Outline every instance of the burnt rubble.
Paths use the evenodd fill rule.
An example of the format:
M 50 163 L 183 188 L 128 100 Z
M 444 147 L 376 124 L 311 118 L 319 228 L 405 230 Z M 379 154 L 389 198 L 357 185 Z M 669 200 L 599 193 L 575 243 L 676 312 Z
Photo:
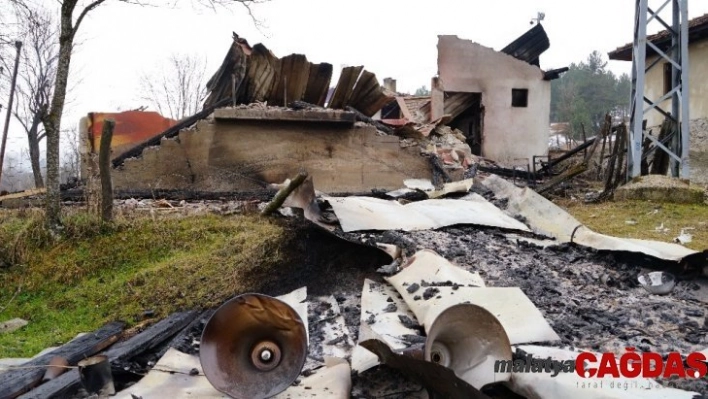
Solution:
M 708 317 L 705 279 L 679 277 L 674 290 L 667 296 L 649 295 L 635 278 L 647 268 L 672 270 L 672 263 L 634 254 L 599 251 L 570 244 L 542 247 L 511 236 L 505 229 L 465 225 L 444 227 L 433 230 L 344 232 L 338 228 L 328 234 L 312 223 L 310 251 L 324 253 L 330 239 L 359 252 L 368 246 L 372 251 L 384 243 L 400 248 L 405 260 L 421 250 L 433 248 L 439 255 L 467 271 L 479 274 L 489 287 L 519 287 L 533 303 L 560 338 L 560 343 L 536 343 L 575 350 L 622 353 L 628 346 L 642 352 L 666 353 L 675 351 L 685 354 L 703 350 L 708 344 Z M 314 289 L 308 297 L 309 346 L 307 360 L 296 385 L 319 372 L 326 357 L 335 354 L 349 361 L 354 346 L 360 339 L 361 324 L 375 324 L 380 314 L 395 314 L 399 309 L 391 297 L 374 313 L 362 313 L 360 283 L 364 277 L 379 285 L 386 284 L 377 269 L 387 264 L 386 275 L 395 274 L 401 267 L 400 261 L 389 263 L 380 258 L 367 269 L 339 267 L 340 281 L 348 281 L 344 286 L 326 287 L 326 277 L 309 262 L 298 267 L 310 269 L 304 274 L 291 269 L 286 273 L 292 277 L 264 287 L 262 292 L 277 296 L 300 286 L 310 286 Z M 117 391 L 129 389 L 154 367 L 170 348 L 192 355 L 199 355 L 201 333 L 214 310 L 175 315 L 181 327 L 164 330 L 165 326 L 175 326 L 169 320 L 150 328 L 110 349 L 109 353 L 132 347 L 137 342 L 149 342 L 112 362 Z M 387 397 L 403 398 L 424 396 L 426 388 L 385 366 L 378 366 L 370 372 L 352 374 L 351 398 Z M 455 292 L 465 285 L 452 280 L 430 282 L 424 280 L 406 285 L 405 290 L 420 303 L 435 300 L 442 289 L 450 289 Z M 70 393 L 76 399 L 88 397 L 76 379 L 68 374 L 39 386 L 24 397 L 38 397 L 37 392 Z M 413 317 L 397 315 L 400 324 L 416 333 L 402 336 L 406 346 L 412 348 L 425 342 L 425 330 Z M 708 382 L 704 379 L 657 380 L 662 383 L 692 392 L 708 392 Z M 488 397 L 516 397 L 505 388 L 497 387 L 484 391 Z M 480 193 L 493 203 L 502 204 L 492 193 L 478 186 L 472 190 Z M 537 233 L 516 231 L 516 237 L 542 239 Z M 311 223 L 301 217 L 298 221 L 288 218 L 291 223 Z M 321 209 L 328 210 L 326 199 L 320 199 Z M 334 257 L 323 256 L 324 262 L 335 262 Z M 229 206 L 240 213 L 238 202 Z M 142 206 L 161 206 L 149 201 Z M 184 207 L 188 203 L 174 203 Z

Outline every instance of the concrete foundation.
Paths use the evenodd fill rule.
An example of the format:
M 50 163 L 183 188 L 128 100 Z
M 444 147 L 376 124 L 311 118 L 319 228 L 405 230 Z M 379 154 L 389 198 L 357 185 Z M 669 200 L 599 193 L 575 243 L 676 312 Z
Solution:
M 671 203 L 702 204 L 705 200 L 705 190 L 701 187 L 690 184 L 688 181 L 676 179 L 667 176 L 657 175 L 650 175 L 638 177 L 628 184 L 617 189 L 614 196 L 614 200 L 649 200 L 661 203 Z

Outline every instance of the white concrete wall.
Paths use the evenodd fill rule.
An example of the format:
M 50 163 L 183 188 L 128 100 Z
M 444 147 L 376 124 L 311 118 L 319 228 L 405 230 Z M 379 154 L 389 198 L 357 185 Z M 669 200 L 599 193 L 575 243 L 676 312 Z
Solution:
M 708 117 L 708 83 L 705 79 L 708 75 L 708 39 L 704 41 L 693 43 L 689 46 L 689 67 L 690 107 L 689 111 L 691 120 Z M 664 85 L 663 64 L 666 62 L 662 60 L 660 63 L 647 73 L 645 92 L 647 98 L 654 100 L 658 99 L 664 95 Z M 664 119 L 663 115 L 656 111 L 652 111 L 644 115 L 649 127 L 658 126 L 662 124 Z M 671 112 L 671 100 L 667 100 L 661 104 L 663 110 L 667 112 Z M 647 65 L 649 65 L 658 57 L 652 57 L 647 59 Z
M 501 162 L 518 163 L 517 158 L 527 158 L 530 163 L 534 155 L 545 155 L 548 151 L 548 144 L 551 94 L 550 82 L 543 80 L 543 72 L 537 67 L 471 41 L 460 39 L 455 36 L 439 36 L 438 47 L 438 71 L 442 86 L 446 92 L 469 92 L 482 93 L 482 103 L 485 109 L 483 125 L 483 146 L 482 151 L 484 156 Z M 511 105 L 512 89 L 528 89 L 528 108 L 516 108 Z

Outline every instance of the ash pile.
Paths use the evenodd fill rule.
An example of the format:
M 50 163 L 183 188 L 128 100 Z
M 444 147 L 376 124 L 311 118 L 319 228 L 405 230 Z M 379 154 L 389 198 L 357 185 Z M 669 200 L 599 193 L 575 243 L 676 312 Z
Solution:
M 596 233 L 529 188 L 521 188 L 497 176 L 480 176 L 446 184 L 410 180 L 399 190 L 365 196 L 332 196 L 317 192 L 311 177 L 302 176 L 279 186 L 285 200 L 276 209 L 280 216 L 309 225 L 347 244 L 375 248 L 390 259 L 355 286 L 329 288 L 326 275 L 306 286 L 296 286 L 303 281 L 286 279 L 265 293 L 242 293 L 216 309 L 178 313 L 129 338 L 116 322 L 32 360 L 28 366 L 56 364 L 52 367 L 10 370 L 2 379 L 3 397 L 92 397 L 110 395 L 122 398 L 268 398 L 324 397 L 329 398 L 557 398 L 702 398 L 708 390 L 706 378 L 694 378 L 697 357 L 705 365 L 708 324 L 708 291 L 706 254 L 675 244 L 611 237 Z M 655 378 L 615 376 L 629 347 L 638 360 L 650 353 L 659 357 L 652 368 L 663 367 Z M 587 371 L 604 370 L 605 376 L 582 377 L 574 360 L 583 355 Z M 80 368 L 67 370 L 56 365 L 58 357 Z M 684 378 L 666 371 L 669 366 L 685 371 Z M 274 204 L 260 203 L 261 210 Z

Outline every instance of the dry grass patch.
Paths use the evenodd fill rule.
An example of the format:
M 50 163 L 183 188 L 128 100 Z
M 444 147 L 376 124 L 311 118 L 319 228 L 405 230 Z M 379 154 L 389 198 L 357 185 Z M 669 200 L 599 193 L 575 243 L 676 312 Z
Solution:
M 161 317 L 178 310 L 216 305 L 244 289 L 243 274 L 255 268 L 269 268 L 281 263 L 281 245 L 288 233 L 279 223 L 256 216 L 221 216 L 211 215 L 155 218 L 133 216 L 107 225 L 77 210 L 65 218 L 65 228 L 60 239 L 54 242 L 41 226 L 41 214 L 3 211 L 0 217 L 0 321 L 18 317 L 29 320 L 28 326 L 14 333 L 0 335 L 0 357 L 30 356 L 47 347 L 65 342 L 80 332 L 92 331 L 108 321 L 123 320 L 130 325 L 142 321 L 142 314 L 148 310 Z

